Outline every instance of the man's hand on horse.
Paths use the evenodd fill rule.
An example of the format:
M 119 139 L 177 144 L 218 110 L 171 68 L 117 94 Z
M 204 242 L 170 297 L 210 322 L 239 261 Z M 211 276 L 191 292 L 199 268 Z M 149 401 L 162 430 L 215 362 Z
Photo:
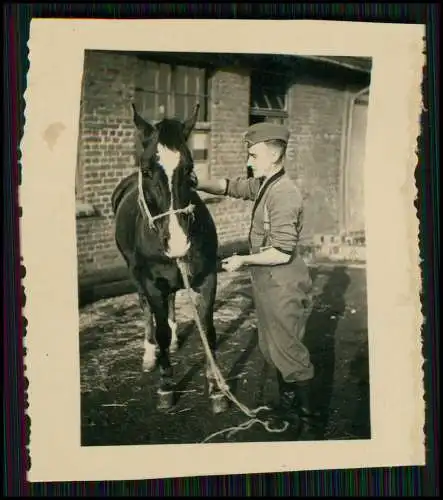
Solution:
M 230 272 L 234 272 L 238 270 L 245 264 L 244 257 L 238 255 L 234 255 L 230 257 L 222 260 L 222 268 L 227 271 Z
M 192 170 L 189 176 L 189 182 L 191 189 L 196 189 L 198 185 L 198 178 L 195 172 L 193 171 Z

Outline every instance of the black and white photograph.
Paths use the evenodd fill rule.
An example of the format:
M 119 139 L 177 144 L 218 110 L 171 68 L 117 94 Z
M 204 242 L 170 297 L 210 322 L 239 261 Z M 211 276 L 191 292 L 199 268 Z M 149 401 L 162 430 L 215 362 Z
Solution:
M 45 186 L 36 166 L 24 171 L 24 257 L 27 265 L 28 335 L 30 414 L 35 451 L 50 438 L 52 453 L 69 457 L 64 466 L 40 450 L 36 468 L 38 480 L 126 479 L 309 469 L 420 463 L 423 457 L 418 249 L 414 200 L 415 143 L 419 132 L 421 45 L 420 30 L 388 35 L 387 27 L 360 25 L 358 38 L 355 23 L 300 25 L 293 48 L 287 49 L 290 29 L 271 22 L 275 40 L 261 48 L 260 42 L 241 42 L 235 23 L 163 24 L 159 21 L 109 23 L 105 21 L 56 23 L 43 20 L 31 29 L 27 121 L 24 143 L 24 162 L 48 165 Z M 42 410 L 49 403 L 57 408 L 57 424 Z M 275 465 L 252 465 L 269 451 Z M 49 29 L 64 42 L 48 48 Z M 52 102 L 44 114 L 39 113 L 45 95 Z M 64 58 L 56 76 L 51 63 Z M 214 37 L 196 45 L 210 29 Z M 34 63 L 48 49 L 46 62 Z M 36 219 L 46 221 L 36 234 Z M 45 251 L 45 266 L 36 263 Z M 36 206 L 37 193 L 44 206 Z
M 253 441 L 340 439 L 370 439 L 370 416 L 365 255 L 364 182 L 363 168 L 371 72 L 370 58 L 235 54 L 86 51 L 82 86 L 76 191 L 79 288 L 82 442 L 83 446 Z

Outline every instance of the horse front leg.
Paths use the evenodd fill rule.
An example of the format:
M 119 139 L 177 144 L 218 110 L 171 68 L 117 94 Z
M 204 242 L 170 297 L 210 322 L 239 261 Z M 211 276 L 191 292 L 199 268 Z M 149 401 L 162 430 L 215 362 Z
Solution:
M 156 342 L 155 328 L 154 323 L 154 317 L 151 308 L 147 299 L 143 293 L 139 293 L 139 301 L 143 313 L 145 324 L 144 347 L 143 360 L 142 367 L 144 372 L 150 372 L 156 367 L 157 359 L 159 352 L 159 348 Z M 171 342 L 169 347 L 169 351 L 171 354 L 176 352 L 178 347 L 177 327 L 175 309 L 175 294 L 172 294 L 168 300 L 168 323 L 171 330 Z
M 144 316 L 145 324 L 144 347 L 142 366 L 143 372 L 151 372 L 156 366 L 158 351 L 155 338 L 153 316 L 152 311 L 147 299 L 143 293 L 139 293 L 139 301 Z
M 158 348 L 157 360 L 160 372 L 160 381 L 157 392 L 158 398 L 157 409 L 162 411 L 169 410 L 175 403 L 175 399 L 173 375 L 173 369 L 170 361 L 169 350 L 171 339 L 171 330 L 168 319 L 168 299 L 163 297 L 153 301 L 153 309 L 156 324 L 155 331 L 155 337 Z
M 171 329 L 171 340 L 169 348 L 169 353 L 173 354 L 177 351 L 178 347 L 178 337 L 177 332 L 178 326 L 176 320 L 176 316 L 175 303 L 176 295 L 175 293 L 171 293 L 168 298 L 168 323 Z
M 213 317 L 217 285 L 217 274 L 214 273 L 207 276 L 204 282 L 199 288 L 194 290 L 196 294 L 196 301 L 198 314 L 207 339 L 212 356 L 215 362 L 217 361 L 217 337 Z M 214 414 L 222 413 L 228 409 L 228 401 L 217 383 L 215 373 L 209 360 L 206 356 L 205 372 L 209 398 L 211 402 L 212 410 Z
M 156 360 L 158 352 L 154 332 L 153 316 L 151 307 L 147 297 L 147 290 L 140 272 L 140 268 L 135 264 L 131 263 L 130 258 L 125 257 L 128 267 L 129 273 L 136 288 L 140 306 L 144 319 L 145 332 L 143 345 L 144 349 L 142 361 L 142 372 L 151 372 L 156 366 Z

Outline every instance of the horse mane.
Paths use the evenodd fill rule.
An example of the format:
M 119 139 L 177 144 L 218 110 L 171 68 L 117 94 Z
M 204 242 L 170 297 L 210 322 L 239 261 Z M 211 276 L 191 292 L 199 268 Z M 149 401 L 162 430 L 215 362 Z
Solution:
M 129 189 L 136 186 L 137 180 L 139 173 L 137 171 L 130 174 L 121 180 L 116 187 L 113 192 L 111 198 L 111 204 L 114 215 L 116 215 L 119 205 L 123 197 Z

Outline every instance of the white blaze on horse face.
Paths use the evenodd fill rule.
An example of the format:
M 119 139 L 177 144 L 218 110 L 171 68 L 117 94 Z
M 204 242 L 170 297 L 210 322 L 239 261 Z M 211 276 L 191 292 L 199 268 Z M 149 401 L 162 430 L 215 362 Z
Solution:
M 169 216 L 169 233 L 170 235 L 168 243 L 167 256 L 171 258 L 180 258 L 185 256 L 190 246 L 186 235 L 180 225 L 176 214 L 171 213 Z M 171 202 L 169 210 L 173 211 L 173 192 L 172 185 L 173 175 L 180 162 L 180 153 L 172 151 L 159 143 L 157 153 L 159 157 L 159 162 L 162 166 L 167 176 L 171 195 Z

